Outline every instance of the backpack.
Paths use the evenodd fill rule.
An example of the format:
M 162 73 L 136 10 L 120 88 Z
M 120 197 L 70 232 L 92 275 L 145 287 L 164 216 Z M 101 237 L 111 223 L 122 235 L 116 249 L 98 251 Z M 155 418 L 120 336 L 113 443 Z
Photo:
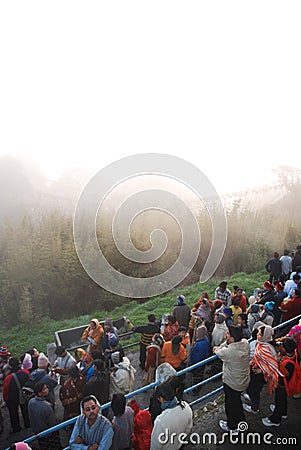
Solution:
M 30 402 L 28 401 L 35 396 L 34 389 L 35 384 L 43 378 L 45 374 L 46 373 L 42 372 L 34 379 L 31 379 L 27 380 L 25 384 L 22 388 L 22 392 L 25 398 L 26 398 L 26 402 Z
M 298 355 L 296 349 L 295 352 L 295 360 L 289 359 L 291 358 L 284 357 L 281 365 L 285 366 L 288 362 L 294 364 L 294 369 L 293 374 L 290 380 L 288 382 L 286 378 L 285 376 L 284 378 L 284 382 L 286 389 L 287 395 L 291 397 L 292 396 L 298 394 L 300 394 L 301 390 L 301 370 L 300 365 L 298 361 Z

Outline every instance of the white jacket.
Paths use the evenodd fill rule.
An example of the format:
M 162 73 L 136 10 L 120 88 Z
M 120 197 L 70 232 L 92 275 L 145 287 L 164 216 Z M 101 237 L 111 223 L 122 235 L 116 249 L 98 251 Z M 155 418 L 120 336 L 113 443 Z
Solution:
M 123 360 L 119 363 L 114 365 L 116 369 L 111 374 L 111 396 L 116 393 L 121 393 L 125 395 L 126 394 L 132 391 L 132 389 L 134 382 L 136 370 L 131 364 L 129 359 L 127 357 L 123 357 Z
M 224 343 L 216 349 L 215 353 L 223 362 L 223 372 L 222 381 L 235 391 L 243 392 L 248 387 L 250 380 L 250 371 L 249 360 L 250 348 L 249 343 L 244 337 L 241 341 L 232 343 L 230 344 Z
M 223 342 L 227 339 L 226 338 L 225 335 L 228 330 L 227 326 L 225 322 L 224 322 L 220 324 L 216 323 L 212 332 L 212 337 L 211 346 L 213 347 L 218 346 Z
M 181 448 L 183 444 L 183 436 L 179 437 L 182 432 L 187 434 L 186 442 L 189 443 L 188 436 L 192 429 L 193 425 L 193 415 L 192 410 L 186 401 L 182 401 L 184 408 L 178 405 L 173 408 L 166 409 L 155 419 L 154 426 L 151 437 L 151 443 L 150 450 L 177 450 Z M 176 433 L 176 436 L 172 436 L 172 433 Z

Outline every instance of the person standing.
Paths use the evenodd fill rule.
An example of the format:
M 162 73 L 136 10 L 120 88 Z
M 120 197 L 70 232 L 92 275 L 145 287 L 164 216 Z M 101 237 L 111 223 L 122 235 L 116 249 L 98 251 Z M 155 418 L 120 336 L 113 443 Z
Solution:
M 80 372 L 77 366 L 72 366 L 68 372 L 68 377 L 64 383 L 61 387 L 59 395 L 61 402 L 64 407 L 64 415 L 63 420 L 67 420 L 77 416 L 80 414 L 80 402 L 84 396 L 85 378 Z
M 282 262 L 279 257 L 279 253 L 278 252 L 274 252 L 273 258 L 270 258 L 267 262 L 265 266 L 265 269 L 270 273 L 269 280 L 272 283 L 278 281 L 280 281 L 282 273 Z
M 210 343 L 209 339 L 207 335 L 207 328 L 203 325 L 198 327 L 195 334 L 196 340 L 192 347 L 188 363 L 189 367 L 208 358 L 210 353 Z M 196 384 L 204 380 L 205 365 L 197 368 L 192 371 L 193 384 Z M 201 387 L 193 390 L 193 395 L 198 395 L 199 391 L 200 391 Z
M 269 427 L 274 426 L 278 427 L 281 423 L 281 420 L 287 418 L 287 393 L 286 386 L 292 378 L 294 373 L 296 363 L 299 364 L 298 358 L 298 354 L 296 350 L 297 345 L 293 339 L 285 337 L 282 343 L 283 346 L 278 357 L 279 363 L 279 368 L 281 375 L 279 379 L 278 385 L 275 391 L 275 404 L 270 404 L 270 410 L 272 411 L 272 415 L 269 417 L 262 418 L 262 424 Z
M 245 419 L 241 398 L 241 393 L 248 387 L 250 379 L 249 358 L 250 349 L 248 341 L 242 337 L 242 329 L 239 327 L 229 326 L 226 335 L 226 342 L 217 347 L 213 347 L 213 351 L 223 362 L 223 374 L 222 378 L 225 396 L 225 409 L 227 420 L 220 420 L 219 424 L 222 430 L 227 432 L 231 430 L 237 430 L 239 422 L 246 420 Z
M 15 433 L 21 430 L 19 415 L 19 406 L 20 406 L 23 418 L 25 429 L 30 427 L 28 412 L 27 403 L 21 404 L 20 401 L 20 390 L 25 384 L 29 378 L 29 372 L 24 369 L 20 369 L 19 359 L 15 357 L 11 357 L 8 362 L 10 370 L 10 374 L 5 377 L 3 388 L 3 398 L 8 408 L 12 430 Z
M 169 363 L 176 371 L 180 371 L 181 369 L 185 368 L 187 360 L 187 353 L 185 347 L 181 343 L 182 337 L 178 335 L 174 336 L 172 340 L 164 343 L 161 353 L 161 363 Z
M 82 341 L 84 342 L 88 342 L 89 346 L 88 347 L 88 353 L 92 354 L 91 353 L 91 352 L 97 350 L 101 350 L 101 346 L 103 338 L 104 332 L 103 326 L 99 323 L 98 319 L 95 318 L 91 320 L 89 325 L 85 330 L 82 335 Z
M 282 272 L 281 281 L 285 281 L 284 282 L 288 280 L 292 271 L 292 259 L 290 255 L 289 257 L 289 250 L 285 249 L 284 251 L 284 255 L 280 257 L 280 260 L 282 264 Z
M 188 329 L 189 323 L 191 316 L 191 311 L 189 305 L 186 304 L 186 299 L 184 295 L 180 295 L 177 299 L 177 306 L 175 306 L 172 312 L 172 314 L 176 319 L 179 324 L 179 326 L 182 326 Z
M 112 398 L 111 404 L 111 408 L 114 414 L 112 422 L 114 434 L 113 439 L 112 445 L 110 450 L 128 450 L 132 449 L 132 436 L 134 429 L 134 411 L 130 406 L 126 406 L 126 397 L 122 394 L 114 394 Z
M 156 333 L 152 338 L 152 342 L 147 348 L 147 355 L 145 367 L 145 373 L 143 377 L 143 385 L 149 384 L 155 381 L 155 373 L 157 368 L 160 363 L 160 358 L 161 352 L 164 342 L 162 335 Z
M 75 424 L 69 443 L 71 450 L 109 450 L 112 444 L 113 434 L 114 434 L 112 425 L 109 420 L 102 416 L 100 410 L 100 406 L 97 400 L 94 396 L 89 396 L 82 399 L 81 406 L 82 413 L 78 418 Z
M 275 390 L 278 384 L 278 378 L 279 372 L 278 368 L 277 355 L 276 351 L 273 345 L 273 329 L 270 325 L 258 326 L 257 341 L 253 357 L 250 362 L 251 372 L 250 384 L 247 389 L 247 393 L 243 395 L 245 399 L 251 402 L 251 405 L 244 404 L 242 408 L 249 413 L 258 414 L 260 401 L 260 394 L 262 389 L 265 384 L 267 385 L 267 392 L 271 395 Z
M 49 393 L 48 387 L 45 383 L 38 381 L 34 386 L 35 397 L 29 401 L 28 406 L 30 425 L 33 432 L 37 434 L 43 431 L 56 425 L 57 423 L 55 414 L 51 405 L 46 399 Z M 60 441 L 59 433 L 60 432 L 56 431 L 44 437 L 38 437 L 39 445 L 40 450 L 57 450 L 62 449 Z
M 231 305 L 232 301 L 232 296 L 231 292 L 227 287 L 227 282 L 223 280 L 215 290 L 215 300 L 220 300 L 222 301 L 224 306 L 228 307 Z
M 148 324 L 146 325 L 138 326 L 134 326 L 132 327 L 132 331 L 137 333 L 141 333 L 140 342 L 140 368 L 144 370 L 145 369 L 146 355 L 147 347 L 151 344 L 153 335 L 156 333 L 160 334 L 160 330 L 158 325 L 156 325 L 156 319 L 154 314 L 150 314 L 148 317 Z
M 94 369 L 92 375 L 89 380 L 86 384 L 84 388 L 84 396 L 94 395 L 97 399 L 101 405 L 109 402 L 110 386 L 110 378 L 109 371 L 105 370 L 104 361 L 100 359 L 96 359 L 93 363 Z M 108 412 L 108 409 L 104 410 L 104 415 L 106 416 Z
M 76 365 L 76 361 L 74 357 L 68 352 L 66 350 L 64 346 L 57 346 L 55 352 L 56 356 L 57 354 L 57 358 L 55 361 L 53 365 L 52 371 L 60 375 L 60 383 L 62 386 L 68 377 L 68 373 L 69 369 L 75 365 Z

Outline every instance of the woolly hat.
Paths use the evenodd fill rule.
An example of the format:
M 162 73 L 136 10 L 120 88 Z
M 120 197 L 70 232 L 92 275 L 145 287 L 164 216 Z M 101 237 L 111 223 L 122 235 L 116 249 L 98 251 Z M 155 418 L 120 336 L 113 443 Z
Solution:
M 269 310 L 267 311 L 272 311 L 275 304 L 275 302 L 273 301 L 269 301 L 271 302 L 266 302 L 264 306 Z
M 9 354 L 7 347 L 8 346 L 3 345 L 0 349 L 0 356 L 8 356 Z
M 49 360 L 42 351 L 39 355 L 38 360 L 38 368 L 46 368 L 50 365 L 50 361 Z
M 179 305 L 181 305 L 185 303 L 186 299 L 184 295 L 181 295 L 177 297 L 178 306 Z
M 259 304 L 252 304 L 251 307 L 251 312 L 256 313 L 260 312 L 259 311 Z
M 217 317 L 217 323 L 219 324 L 223 324 L 221 323 L 225 322 L 226 318 L 224 314 L 220 313 L 216 313 L 218 314 L 215 314 L 216 319 Z
M 21 367 L 21 369 L 25 369 L 30 370 L 32 367 L 32 362 L 31 355 L 29 353 L 25 353 L 25 354 Z
M 106 318 L 105 323 L 104 321 L 104 325 L 108 325 L 113 326 L 113 323 L 112 318 Z
M 205 339 L 205 338 L 207 335 L 207 328 L 203 325 L 204 326 L 199 326 L 196 330 L 196 335 L 197 339 Z
M 264 287 L 268 289 L 272 289 L 273 288 L 273 284 L 271 283 L 272 282 L 268 280 L 264 282 Z

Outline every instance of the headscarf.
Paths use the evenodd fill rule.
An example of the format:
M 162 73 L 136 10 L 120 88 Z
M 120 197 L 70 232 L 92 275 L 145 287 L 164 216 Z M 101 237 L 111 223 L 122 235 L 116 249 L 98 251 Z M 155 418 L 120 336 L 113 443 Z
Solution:
M 257 340 L 254 355 L 250 363 L 251 367 L 254 366 L 258 366 L 263 374 L 264 378 L 267 383 L 267 391 L 270 395 L 274 392 L 278 385 L 278 378 L 281 374 L 278 368 L 278 363 L 276 357 L 276 353 L 272 345 L 268 343 L 272 340 L 273 330 L 271 326 L 265 325 L 264 330 L 261 341 Z

